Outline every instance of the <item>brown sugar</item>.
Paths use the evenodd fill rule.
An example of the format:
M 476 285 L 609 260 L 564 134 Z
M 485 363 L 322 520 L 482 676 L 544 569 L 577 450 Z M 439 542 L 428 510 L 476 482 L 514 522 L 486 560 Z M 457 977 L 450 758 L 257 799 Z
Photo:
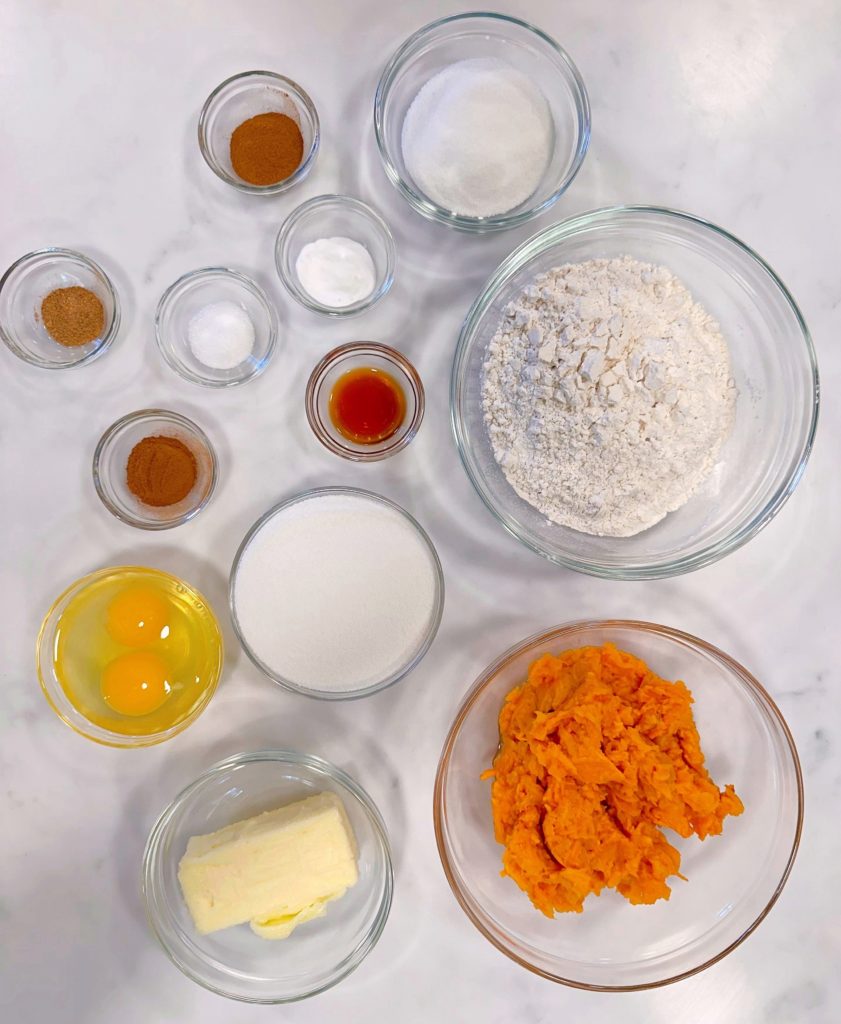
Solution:
M 57 343 L 69 347 L 78 347 L 93 341 L 102 335 L 105 325 L 105 312 L 101 300 L 89 289 L 79 286 L 72 286 L 53 290 L 42 300 L 40 314 L 46 330 Z

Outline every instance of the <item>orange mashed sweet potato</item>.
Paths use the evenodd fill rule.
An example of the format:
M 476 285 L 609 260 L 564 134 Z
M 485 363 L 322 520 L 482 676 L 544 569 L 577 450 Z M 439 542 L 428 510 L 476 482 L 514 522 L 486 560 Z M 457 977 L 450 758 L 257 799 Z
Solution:
M 531 665 L 526 681 L 509 693 L 499 716 L 501 745 L 492 767 L 483 777 L 493 777 L 492 804 L 496 840 L 504 846 L 502 874 L 512 878 L 540 911 L 551 917 L 557 911 L 581 912 L 587 895 L 614 888 L 633 904 L 650 904 L 671 894 L 666 879 L 680 873 L 680 855 L 661 829 L 673 829 L 680 837 L 719 835 L 724 817 L 743 813 L 743 804 L 730 784 L 720 791 L 707 772 L 691 708 L 692 695 L 684 683 L 662 680 L 637 658 L 609 644 L 544 655 Z

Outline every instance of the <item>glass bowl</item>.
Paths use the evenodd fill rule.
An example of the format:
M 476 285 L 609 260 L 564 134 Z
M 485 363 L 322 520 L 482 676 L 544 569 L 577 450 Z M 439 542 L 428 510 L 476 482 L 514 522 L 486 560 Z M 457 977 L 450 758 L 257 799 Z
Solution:
M 476 681 L 457 714 L 441 754 L 435 786 L 434 813 L 438 849 L 449 884 L 466 914 L 488 940 L 519 964 L 551 980 L 585 989 L 625 991 L 654 987 L 685 978 L 713 964 L 741 943 L 765 918 L 788 878 L 799 844 L 803 811 L 802 775 L 794 742 L 780 711 L 758 681 L 728 655 L 686 633 L 641 621 L 577 622 L 536 634 L 502 654 Z M 667 835 L 681 853 L 681 870 L 688 880 L 673 879 L 671 899 L 648 906 L 633 906 L 612 890 L 588 897 L 582 914 L 566 913 L 547 919 L 510 878 L 501 878 L 502 848 L 494 839 L 489 783 L 479 777 L 491 764 L 499 746 L 498 715 L 508 692 L 525 679 L 529 666 L 540 654 L 610 642 L 644 660 L 662 678 L 685 681 L 694 696 L 694 714 L 710 775 L 720 785 L 731 782 L 746 806 L 743 815 L 725 820 L 723 833 L 703 841 Z
M 206 387 L 223 388 L 246 383 L 261 374 L 268 364 L 276 348 L 278 329 L 277 314 L 263 291 L 253 280 L 235 270 L 219 267 L 208 267 L 189 272 L 176 280 L 161 296 L 156 312 L 155 329 L 158 347 L 166 363 L 186 380 Z M 245 311 L 254 326 L 255 338 L 252 353 L 241 364 L 229 369 L 216 369 L 206 366 L 194 356 L 188 341 L 188 327 L 192 317 L 206 305 L 222 301 L 231 302 Z
M 224 656 L 222 635 L 211 607 L 198 591 L 183 580 L 159 570 L 136 566 L 122 566 L 97 570 L 77 580 L 56 599 L 44 618 L 36 644 L 36 666 L 41 688 L 52 710 L 70 727 L 85 738 L 106 746 L 122 748 L 139 748 L 161 743 L 182 732 L 197 719 L 214 695 L 222 669 Z M 178 601 L 189 604 L 193 615 L 200 614 L 208 623 L 210 632 L 215 636 L 215 642 L 207 652 L 207 683 L 187 715 L 168 729 L 144 735 L 128 735 L 107 729 L 87 718 L 66 693 L 55 671 L 53 655 L 57 642 L 61 616 L 71 602 L 87 589 L 100 584 L 109 577 L 118 577 L 129 582 L 142 583 L 150 579 L 165 582 Z
M 393 879 L 389 842 L 381 816 L 368 794 L 343 771 L 317 757 L 277 750 L 236 755 L 213 766 L 179 794 L 160 817 L 149 835 L 143 862 L 143 894 L 149 926 L 171 960 L 192 980 L 222 996 L 254 1003 L 284 1003 L 306 998 L 333 986 L 357 968 L 379 939 L 389 914 L 392 899 Z M 198 935 L 183 900 L 176 871 L 190 837 L 211 832 L 254 815 L 326 791 L 338 794 L 345 807 L 358 843 L 359 881 L 340 899 L 330 904 L 324 917 L 302 925 L 284 941 L 267 941 L 253 934 L 247 924 L 206 935 Z
M 118 298 L 113 285 L 103 269 L 94 261 L 80 253 L 60 248 L 45 248 L 25 255 L 11 265 L 0 280 L 0 335 L 10 350 L 21 359 L 33 365 L 47 369 L 62 369 L 90 363 L 106 351 L 116 336 L 120 325 L 120 312 Z M 40 312 L 43 299 L 53 290 L 75 286 L 86 288 L 99 298 L 104 308 L 105 326 L 100 338 L 82 345 L 71 347 L 60 344 L 51 337 L 42 321 Z
M 322 195 L 307 201 L 294 210 L 282 225 L 276 240 L 275 259 L 278 274 L 285 287 L 298 302 L 312 311 L 336 318 L 355 316 L 371 308 L 388 292 L 393 282 L 396 264 L 396 249 L 393 237 L 386 223 L 370 206 L 355 198 L 341 195 Z M 296 263 L 302 248 L 312 242 L 329 237 L 347 237 L 364 245 L 373 260 L 377 281 L 372 292 L 363 299 L 346 306 L 339 307 L 322 304 L 305 289 L 298 276 Z
M 410 36 L 394 54 L 382 73 L 375 95 L 374 124 L 377 144 L 388 178 L 414 209 L 427 218 L 457 229 L 478 232 L 510 228 L 536 217 L 551 207 L 569 187 L 580 168 L 588 148 L 590 136 L 590 110 L 586 89 L 576 66 L 562 48 L 545 33 L 519 19 L 500 14 L 475 12 L 446 17 L 431 23 Z M 524 202 L 505 213 L 487 217 L 464 216 L 450 211 L 427 197 L 414 183 L 404 161 L 402 151 L 402 129 L 405 116 L 420 88 L 435 75 L 455 62 L 475 58 L 498 58 L 531 77 L 546 98 L 554 123 L 554 144 L 551 160 L 535 192 Z
M 94 453 L 92 466 L 94 486 L 105 507 L 122 522 L 141 529 L 160 530 L 176 527 L 194 518 L 208 503 L 216 486 L 218 469 L 215 452 L 205 433 L 192 421 L 176 413 L 158 409 L 147 409 L 128 414 L 112 424 L 99 440 Z M 169 506 L 155 507 L 144 504 L 129 490 L 126 477 L 127 462 L 132 449 L 143 439 L 152 436 L 174 437 L 188 446 L 195 457 L 198 472 L 195 486 L 182 501 Z
M 210 168 L 221 180 L 240 191 L 257 195 L 273 195 L 287 191 L 305 178 L 314 165 L 320 142 L 319 119 L 313 102 L 304 90 L 292 80 L 274 72 L 257 70 L 240 73 L 225 80 L 211 92 L 204 104 L 198 121 L 198 140 L 202 155 Z M 303 137 L 303 159 L 296 171 L 287 178 L 275 184 L 265 186 L 248 184 L 234 172 L 230 157 L 230 142 L 233 131 L 242 123 L 253 116 L 269 112 L 283 113 L 297 122 Z
M 307 419 L 317 439 L 333 453 L 352 461 L 365 462 L 379 461 L 404 449 L 416 435 L 423 419 L 425 401 L 423 385 L 417 371 L 403 355 L 388 346 L 372 342 L 357 342 L 341 346 L 328 353 L 315 367 L 308 381 L 305 400 Z M 396 433 L 383 441 L 368 445 L 360 444 L 343 436 L 333 424 L 329 411 L 329 399 L 335 383 L 348 371 L 364 367 L 388 372 L 401 387 L 406 401 L 406 410 L 403 422 Z
M 276 505 L 259 518 L 246 534 L 238 549 L 233 562 L 229 582 L 229 603 L 233 628 L 245 652 L 256 667 L 272 680 L 289 691 L 324 700 L 350 700 L 362 698 L 378 692 L 401 680 L 421 661 L 434 641 L 442 617 L 444 604 L 444 575 L 437 552 L 430 538 L 417 521 L 401 506 L 378 494 L 358 488 L 344 487 L 325 487 L 302 492 Z M 272 518 L 303 502 L 328 496 L 343 496 L 365 499 L 397 512 L 416 533 L 428 552 L 435 579 L 435 595 L 426 630 L 414 651 L 387 676 L 361 688 L 341 690 L 320 690 L 285 677 L 262 660 L 255 652 L 244 633 L 238 617 L 236 592 L 240 565 L 252 540 Z M 333 642 L 333 638 L 325 634 L 325 643 Z
M 533 550 L 562 565 L 597 576 L 619 579 L 661 578 L 690 571 L 713 562 L 744 544 L 774 517 L 798 483 L 812 447 L 817 421 L 819 393 L 816 359 L 809 333 L 796 303 L 774 272 L 757 254 L 727 232 L 697 217 L 667 209 L 629 206 L 596 210 L 551 226 L 524 243 L 502 263 L 474 303 L 463 325 L 455 354 L 451 382 L 451 421 L 463 464 L 478 494 L 507 530 Z M 628 538 L 591 536 L 551 522 L 514 492 L 495 459 L 484 424 L 481 389 L 485 357 L 506 305 L 535 275 L 568 262 L 625 255 L 665 266 L 682 280 L 692 294 L 718 322 L 731 352 L 731 371 L 738 391 L 734 426 L 708 479 L 685 505 L 648 530 Z

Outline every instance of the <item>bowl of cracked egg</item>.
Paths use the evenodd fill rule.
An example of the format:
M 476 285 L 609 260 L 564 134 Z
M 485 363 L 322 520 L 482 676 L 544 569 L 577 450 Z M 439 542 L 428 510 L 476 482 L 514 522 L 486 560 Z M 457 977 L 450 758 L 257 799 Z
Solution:
M 216 689 L 223 661 L 223 642 L 216 618 L 204 598 L 190 585 L 167 573 L 144 567 L 116 567 L 99 570 L 77 580 L 57 598 L 43 621 L 35 650 L 40 684 L 51 707 L 68 726 L 87 738 L 105 745 L 130 748 L 157 744 L 184 730 L 204 710 Z
M 451 391 L 452 424 L 463 464 L 480 497 L 508 530 L 531 549 L 566 567 L 606 578 L 639 579 L 671 576 L 709 564 L 745 543 L 773 518 L 799 481 L 812 447 L 818 412 L 818 375 L 813 345 L 799 309 L 774 271 L 744 243 L 712 224 L 681 212 L 651 207 L 616 207 L 579 215 L 541 231 L 503 261 L 467 315 L 455 354 Z

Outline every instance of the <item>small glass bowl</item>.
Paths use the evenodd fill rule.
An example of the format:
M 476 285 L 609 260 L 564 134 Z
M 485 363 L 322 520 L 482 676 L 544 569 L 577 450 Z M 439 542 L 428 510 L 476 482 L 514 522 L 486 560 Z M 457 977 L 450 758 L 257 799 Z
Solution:
M 176 527 L 194 518 L 208 503 L 216 486 L 218 470 L 216 455 L 206 434 L 189 419 L 174 412 L 157 409 L 145 409 L 126 415 L 111 425 L 101 437 L 95 449 L 92 466 L 94 486 L 105 507 L 124 523 L 144 530 L 161 530 Z M 141 503 L 128 488 L 126 476 L 127 461 L 132 450 L 142 439 L 154 436 L 175 437 L 189 447 L 195 457 L 198 471 L 195 486 L 183 500 L 171 506 L 153 507 Z
M 409 674 L 425 656 L 435 639 L 443 613 L 445 593 L 444 573 L 437 552 L 429 536 L 413 516 L 398 504 L 376 493 L 359 488 L 345 487 L 324 487 L 302 492 L 272 507 L 257 520 L 245 535 L 235 555 L 229 579 L 229 605 L 234 632 L 252 663 L 269 678 L 286 690 L 313 698 L 333 701 L 354 700 L 369 696 L 395 684 Z M 435 577 L 435 595 L 425 635 L 403 665 L 399 666 L 389 675 L 362 688 L 353 690 L 320 690 L 281 675 L 258 656 L 249 643 L 239 622 L 236 597 L 239 568 L 248 547 L 255 536 L 276 516 L 285 512 L 292 506 L 314 499 L 342 495 L 369 500 L 393 510 L 402 516 L 427 548 Z M 325 642 L 330 642 L 330 637 L 325 637 Z
M 306 177 L 314 164 L 319 147 L 320 135 L 319 121 L 315 106 L 305 91 L 290 78 L 268 71 L 255 70 L 241 73 L 228 78 L 213 90 L 203 105 L 198 124 L 198 138 L 200 150 L 207 164 L 220 179 L 240 191 L 257 195 L 273 195 L 287 191 Z M 233 131 L 250 117 L 269 112 L 285 113 L 299 125 L 303 138 L 303 160 L 294 173 L 278 183 L 264 186 L 250 184 L 239 177 L 233 169 L 230 157 L 230 142 Z
M 409 37 L 390 59 L 377 85 L 374 107 L 374 129 L 378 148 L 388 178 L 413 208 L 427 218 L 460 230 L 479 232 L 512 228 L 541 214 L 551 207 L 572 183 L 586 155 L 590 138 L 590 107 L 582 77 L 568 54 L 547 34 L 520 19 L 501 14 L 474 12 L 445 17 L 429 24 Z M 554 145 L 551 159 L 535 192 L 521 204 L 501 214 L 487 217 L 464 216 L 444 208 L 422 193 L 414 182 L 403 160 L 402 137 L 404 118 L 421 86 L 454 62 L 475 58 L 498 58 L 531 78 L 547 100 L 554 124 Z
M 42 690 L 52 710 L 70 727 L 85 738 L 102 745 L 126 749 L 145 747 L 163 742 L 182 732 L 195 721 L 208 705 L 216 690 L 224 662 L 224 650 L 222 636 L 212 609 L 200 592 L 179 578 L 156 569 L 137 566 L 125 566 L 100 569 L 80 578 L 59 595 L 45 616 L 36 642 L 36 668 Z M 165 581 L 179 595 L 179 600 L 190 602 L 194 614 L 200 614 L 208 619 L 216 639 L 215 647 L 207 653 L 213 666 L 206 687 L 188 715 L 167 730 L 144 735 L 128 735 L 112 731 L 97 724 L 84 715 L 69 697 L 56 674 L 53 659 L 61 617 L 70 603 L 89 587 L 99 584 L 107 577 L 116 575 L 125 580 L 142 583 L 151 578 Z
M 246 383 L 261 374 L 268 364 L 276 347 L 278 331 L 277 314 L 263 291 L 253 280 L 235 270 L 219 267 L 207 267 L 184 274 L 168 287 L 159 300 L 155 321 L 156 340 L 161 354 L 168 365 L 186 380 L 206 387 L 223 388 Z M 188 339 L 188 326 L 193 316 L 206 305 L 222 301 L 233 302 L 247 313 L 254 326 L 255 335 L 254 348 L 247 359 L 231 369 L 214 369 L 206 366 L 193 355 Z
M 236 755 L 215 765 L 180 793 L 160 817 L 150 833 L 144 856 L 142 886 L 148 924 L 169 957 L 188 978 L 220 995 L 250 1003 L 276 1004 L 297 1001 L 331 988 L 358 967 L 379 939 L 389 914 L 393 891 L 393 875 L 389 843 L 384 823 L 370 796 L 344 772 L 318 757 L 278 750 Z M 190 837 L 214 832 L 224 826 L 321 792 L 337 793 L 347 812 L 357 841 L 359 880 L 344 896 L 328 905 L 325 916 L 302 925 L 284 941 L 268 941 L 255 935 L 246 924 L 202 936 L 196 931 L 180 889 L 176 870 Z
M 116 336 L 120 323 L 119 301 L 114 286 L 102 268 L 84 254 L 61 248 L 45 248 L 25 255 L 11 265 L 0 280 L 0 335 L 10 350 L 21 359 L 33 365 L 47 369 L 62 369 L 90 363 L 105 352 Z M 52 339 L 42 321 L 40 310 L 43 299 L 53 290 L 76 286 L 86 288 L 95 294 L 102 303 L 105 315 L 105 329 L 99 338 L 86 344 L 74 347 L 64 346 Z
M 500 655 L 475 682 L 455 717 L 441 755 L 434 792 L 434 821 L 439 855 L 453 893 L 470 920 L 493 945 L 523 967 L 550 980 L 588 990 L 631 991 L 656 987 L 686 978 L 719 961 L 746 939 L 765 918 L 785 886 L 798 849 L 803 821 L 803 785 L 799 758 L 789 729 L 770 695 L 749 672 L 722 651 L 688 634 L 651 623 L 613 620 L 570 623 L 532 636 Z M 673 879 L 671 897 L 649 906 L 633 906 L 612 890 L 588 897 L 582 914 L 559 913 L 552 920 L 537 911 L 512 879 L 501 875 L 503 847 L 495 841 L 490 782 L 481 778 L 499 748 L 498 716 L 508 693 L 525 679 L 530 665 L 542 654 L 610 642 L 642 659 L 663 679 L 683 680 L 694 696 L 693 711 L 709 773 L 720 786 L 731 782 L 746 806 L 742 815 L 725 819 L 723 833 L 702 841 L 667 834 L 681 854 L 681 870 L 688 880 Z
M 327 354 L 314 368 L 307 384 L 305 403 L 308 422 L 318 440 L 333 453 L 350 460 L 360 462 L 374 462 L 390 457 L 405 448 L 416 435 L 423 419 L 425 403 L 423 384 L 415 368 L 401 353 L 388 346 L 372 342 L 355 342 L 338 347 Z M 406 410 L 403 422 L 396 433 L 383 441 L 368 445 L 359 444 L 343 436 L 333 424 L 329 411 L 329 398 L 336 381 L 347 372 L 362 367 L 369 367 L 384 371 L 391 375 L 402 389 L 405 398 Z
M 335 318 L 354 316 L 371 308 L 388 292 L 393 282 L 396 264 L 396 248 L 392 234 L 384 220 L 367 204 L 350 196 L 328 194 L 316 197 L 300 205 L 284 222 L 278 234 L 275 249 L 275 263 L 281 280 L 291 295 L 308 309 Z M 311 242 L 328 237 L 347 237 L 364 245 L 372 258 L 376 274 L 376 284 L 372 292 L 361 300 L 348 306 L 338 307 L 323 305 L 308 293 L 301 283 L 297 273 L 296 264 L 301 249 Z

